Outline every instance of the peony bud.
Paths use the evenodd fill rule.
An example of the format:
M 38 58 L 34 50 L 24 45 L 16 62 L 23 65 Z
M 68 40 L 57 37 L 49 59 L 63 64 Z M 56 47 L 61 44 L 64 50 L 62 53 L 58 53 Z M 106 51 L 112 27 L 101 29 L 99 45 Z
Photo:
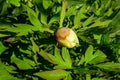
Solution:
M 63 28 L 59 28 L 55 33 L 56 40 L 60 43 L 58 44 L 60 44 L 68 48 L 73 48 L 75 46 L 79 45 L 79 41 L 75 32 L 71 29 L 66 27 L 61 27 Z

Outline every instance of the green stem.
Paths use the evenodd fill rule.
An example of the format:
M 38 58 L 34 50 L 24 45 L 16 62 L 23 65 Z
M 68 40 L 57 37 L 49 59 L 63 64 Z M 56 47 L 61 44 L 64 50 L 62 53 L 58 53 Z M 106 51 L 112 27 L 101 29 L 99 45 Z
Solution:
M 53 34 L 55 32 L 52 30 L 48 29 L 44 30 L 46 31 Z
M 86 80 L 91 80 L 91 75 L 90 74 L 86 74 Z
M 63 27 L 63 22 L 65 17 L 66 11 L 66 4 L 65 0 L 62 0 L 62 8 L 60 16 L 60 22 L 59 27 Z

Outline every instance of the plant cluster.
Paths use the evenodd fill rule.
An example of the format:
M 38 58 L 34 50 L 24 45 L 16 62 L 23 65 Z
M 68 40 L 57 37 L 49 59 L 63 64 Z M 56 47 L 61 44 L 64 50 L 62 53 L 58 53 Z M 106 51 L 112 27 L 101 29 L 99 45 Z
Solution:
M 0 80 L 119 80 L 120 78 L 120 20 L 120 0 L 0 0 L 0 5 L 1 3 L 0 10 Z M 73 33 L 77 35 L 78 39 L 76 42 L 80 44 L 79 45 L 68 48 L 59 44 L 55 37 L 55 31 L 61 27 L 66 27 L 74 31 Z M 70 37 L 66 39 L 69 40 Z M 76 36 L 75 37 L 77 40 Z

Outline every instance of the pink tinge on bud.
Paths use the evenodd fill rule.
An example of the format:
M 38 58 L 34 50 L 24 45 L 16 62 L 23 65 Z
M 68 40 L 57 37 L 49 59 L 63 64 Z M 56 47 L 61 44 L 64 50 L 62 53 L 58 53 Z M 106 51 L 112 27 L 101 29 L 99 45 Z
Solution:
M 68 36 L 70 33 L 70 29 L 66 27 L 61 27 L 63 28 L 59 28 L 56 32 L 55 34 L 56 36 L 57 41 L 58 40 L 65 39 L 67 35 Z
M 73 48 L 75 46 L 79 45 L 79 41 L 75 32 L 71 29 L 66 27 L 62 27 L 62 28 L 57 29 L 55 33 L 56 40 L 57 40 L 59 44 L 68 48 Z

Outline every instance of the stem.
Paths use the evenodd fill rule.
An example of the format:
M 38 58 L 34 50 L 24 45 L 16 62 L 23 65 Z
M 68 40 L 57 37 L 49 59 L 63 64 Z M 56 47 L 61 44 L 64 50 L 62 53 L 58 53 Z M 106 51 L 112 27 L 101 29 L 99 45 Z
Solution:
M 65 0 L 62 0 L 62 8 L 60 16 L 60 22 L 59 27 L 63 27 L 63 22 L 65 17 L 66 11 L 66 4 Z
M 91 80 L 91 75 L 90 74 L 86 74 L 86 80 Z
M 55 32 L 52 30 L 48 29 L 44 30 L 46 31 L 53 34 Z

